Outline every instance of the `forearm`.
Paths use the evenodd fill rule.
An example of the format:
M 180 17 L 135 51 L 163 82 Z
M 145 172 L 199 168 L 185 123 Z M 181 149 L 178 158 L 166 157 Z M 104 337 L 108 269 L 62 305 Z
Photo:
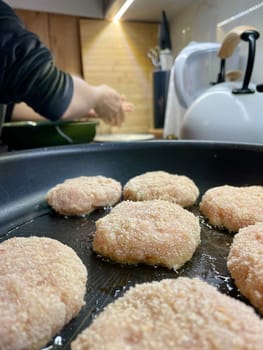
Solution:
M 72 96 L 64 113 L 58 115 L 58 118 L 62 120 L 86 120 L 89 118 L 102 118 L 106 123 L 120 126 L 124 119 L 124 113 L 132 110 L 131 104 L 122 99 L 120 95 L 114 90 L 106 85 L 94 86 L 90 85 L 82 79 L 74 76 L 72 76 L 73 88 Z M 20 103 L 15 105 L 12 115 L 12 120 L 30 120 L 34 121 L 45 120 L 45 118 L 31 108 L 31 107 L 24 103 Z M 57 112 L 51 108 L 56 108 L 53 103 L 46 109 L 52 114 Z M 46 104 L 50 103 L 47 100 Z
M 12 121 L 29 121 L 27 120 L 34 121 L 44 121 L 47 119 L 45 118 L 36 112 L 30 107 L 27 104 L 23 103 L 19 103 L 15 105 L 12 114 Z
M 62 116 L 62 119 L 66 120 L 69 119 L 78 119 L 88 114 L 91 109 L 94 109 L 98 101 L 99 95 L 97 88 L 88 84 L 87 82 L 80 78 L 72 75 L 73 83 L 73 93 L 71 101 L 68 107 Z
M 71 101 L 68 107 L 64 113 L 61 119 L 77 119 L 82 117 L 88 114 L 93 109 L 97 117 L 103 119 L 107 123 L 113 125 L 121 125 L 124 120 L 125 111 L 123 98 L 113 89 L 109 86 L 105 85 L 94 86 L 87 83 L 86 81 L 72 75 L 73 85 L 73 93 Z

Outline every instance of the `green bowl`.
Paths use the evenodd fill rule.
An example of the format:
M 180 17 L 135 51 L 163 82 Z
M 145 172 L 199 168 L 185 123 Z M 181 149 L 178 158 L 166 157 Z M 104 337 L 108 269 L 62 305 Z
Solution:
M 21 121 L 17 122 L 3 123 L 1 139 L 3 144 L 7 145 L 11 149 L 23 149 L 72 144 L 78 144 L 90 142 L 94 139 L 96 132 L 97 121 L 87 121 L 83 122 L 75 121 L 57 121 L 59 122 L 41 121 L 36 122 L 34 121 Z

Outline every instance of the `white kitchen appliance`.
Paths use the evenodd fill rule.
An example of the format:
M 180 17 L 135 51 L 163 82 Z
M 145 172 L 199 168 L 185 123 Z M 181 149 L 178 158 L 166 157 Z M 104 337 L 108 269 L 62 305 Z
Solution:
M 183 119 L 180 136 L 184 139 L 213 140 L 258 143 L 263 143 L 263 120 L 262 116 L 263 104 L 263 94 L 257 91 L 256 86 L 250 82 L 252 72 L 254 63 L 256 44 L 259 34 L 255 28 L 250 26 L 239 26 L 230 31 L 226 36 L 219 51 L 218 55 L 222 62 L 231 57 L 240 41 L 241 40 L 247 41 L 249 46 L 246 71 L 242 82 L 221 82 L 211 87 L 198 97 L 193 102 L 187 110 Z
M 195 99 L 201 95 L 215 83 L 217 82 L 220 63 L 220 59 L 218 56 L 218 52 L 221 44 L 213 42 L 190 42 L 186 47 L 181 50 L 175 60 L 171 70 L 165 117 L 164 132 L 165 137 L 173 136 L 180 137 L 180 131 L 185 112 Z M 238 50 L 236 50 L 230 59 L 226 63 L 224 68 L 227 72 L 231 72 L 244 69 L 244 60 L 240 55 Z

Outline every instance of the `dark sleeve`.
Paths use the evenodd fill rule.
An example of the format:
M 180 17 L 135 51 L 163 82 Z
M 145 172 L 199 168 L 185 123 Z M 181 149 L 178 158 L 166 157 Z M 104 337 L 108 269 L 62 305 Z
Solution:
M 57 120 L 64 113 L 71 101 L 73 92 L 73 83 L 71 75 L 59 70 L 55 65 L 50 51 L 46 48 L 35 34 L 30 32 L 25 29 L 22 23 L 10 7 L 0 0 L 0 103 L 8 104 L 12 103 L 25 102 L 30 106 L 38 113 L 51 120 Z
M 4 122 L 6 123 L 11 121 L 12 117 L 12 115 L 14 108 L 15 105 L 12 103 L 11 103 L 6 106 L 5 117 Z

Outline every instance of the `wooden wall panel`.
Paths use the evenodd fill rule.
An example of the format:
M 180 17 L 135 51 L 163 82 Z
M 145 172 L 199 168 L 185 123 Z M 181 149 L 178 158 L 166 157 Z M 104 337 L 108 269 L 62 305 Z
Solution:
M 24 10 L 16 10 L 16 13 L 21 19 L 25 25 L 27 29 L 37 34 L 43 43 L 48 47 L 50 47 L 49 36 L 49 32 L 48 15 L 47 13 L 30 11 Z
M 46 46 L 50 49 L 59 68 L 71 73 L 82 76 L 82 69 L 80 45 L 79 24 L 79 18 L 74 16 L 52 14 L 48 13 L 23 10 L 16 10 L 17 15 L 21 18 L 27 29 L 37 34 Z
M 62 69 L 74 74 L 82 76 L 81 52 L 80 47 L 79 20 L 73 16 L 50 14 L 49 18 L 50 47 L 58 66 Z
M 147 56 L 147 52 L 151 47 L 156 46 L 157 40 L 158 25 L 150 23 L 141 23 L 121 22 L 117 24 L 112 22 L 97 20 L 85 20 L 80 20 L 81 46 L 84 78 L 89 82 L 96 85 L 103 84 L 108 84 L 126 96 L 128 100 L 134 103 L 135 107 L 134 112 L 128 114 L 126 120 L 121 128 L 112 128 L 112 132 L 146 132 L 153 126 L 152 95 L 152 77 L 153 67 L 151 62 Z

